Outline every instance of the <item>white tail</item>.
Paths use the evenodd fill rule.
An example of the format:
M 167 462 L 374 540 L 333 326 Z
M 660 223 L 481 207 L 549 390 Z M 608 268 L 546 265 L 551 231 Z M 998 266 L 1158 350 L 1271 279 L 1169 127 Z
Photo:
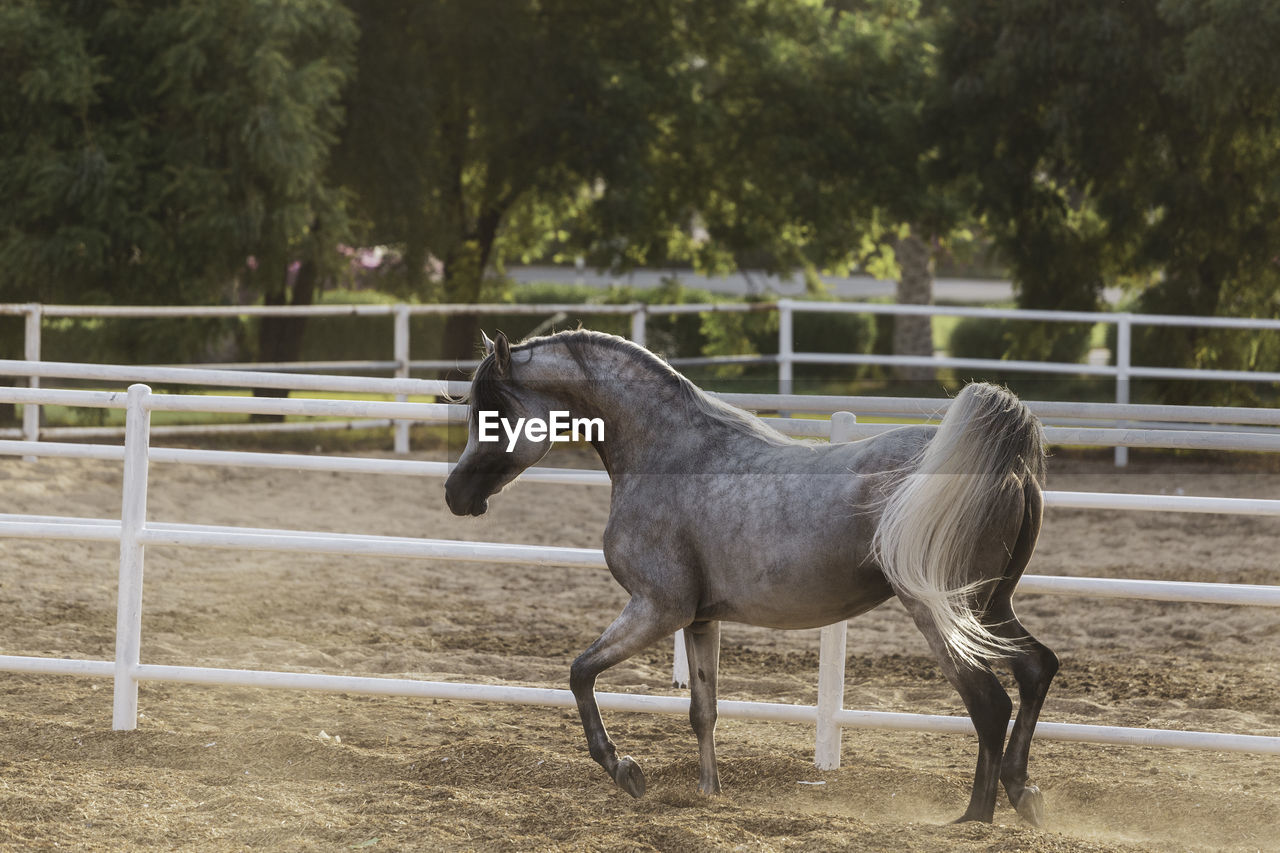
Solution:
M 984 584 L 999 580 L 1000 576 L 978 577 L 973 561 L 982 537 L 1001 511 L 1008 511 L 1010 493 L 1022 490 L 1028 479 L 1043 482 L 1045 464 L 1042 426 L 1030 411 L 1009 391 L 984 383 L 968 384 L 954 400 L 938 430 L 903 481 L 887 500 L 872 546 L 885 574 L 898 592 L 925 605 L 955 659 L 977 666 L 1015 651 L 1017 645 L 992 633 L 982 622 L 972 603 Z

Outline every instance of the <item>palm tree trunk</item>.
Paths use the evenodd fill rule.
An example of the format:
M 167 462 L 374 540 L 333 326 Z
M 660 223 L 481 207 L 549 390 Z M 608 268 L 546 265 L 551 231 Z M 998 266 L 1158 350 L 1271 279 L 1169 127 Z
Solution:
M 896 288 L 896 300 L 899 304 L 916 305 L 933 305 L 934 274 L 932 252 L 928 243 L 913 228 L 893 246 L 900 269 L 900 276 Z M 932 317 L 917 315 L 896 315 L 894 319 L 893 348 L 894 355 L 933 356 Z M 932 382 L 936 379 L 934 369 L 926 366 L 899 366 L 895 371 L 896 379 L 907 382 Z

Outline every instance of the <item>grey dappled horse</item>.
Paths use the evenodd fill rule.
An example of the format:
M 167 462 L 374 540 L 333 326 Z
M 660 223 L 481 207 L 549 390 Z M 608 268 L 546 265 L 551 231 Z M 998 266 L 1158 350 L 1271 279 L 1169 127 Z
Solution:
M 611 508 L 602 546 L 610 571 L 631 597 L 621 614 L 571 666 L 570 680 L 592 756 L 624 790 L 639 798 L 645 791 L 644 775 L 632 757 L 619 757 L 603 725 L 593 692 L 598 674 L 683 628 L 691 673 L 691 722 L 699 743 L 701 792 L 719 792 L 714 742 L 720 620 L 784 629 L 815 628 L 864 613 L 896 595 L 923 634 L 945 675 L 962 698 L 979 736 L 979 752 L 971 800 L 961 820 L 992 820 L 999 782 L 1022 817 L 1038 824 L 1043 816 L 1042 797 L 1025 772 L 1034 726 L 1059 660 L 1021 626 L 1010 600 L 1032 553 L 1041 525 L 1044 458 L 1042 425 L 1013 394 L 990 385 L 970 384 L 956 397 L 940 426 L 908 426 L 846 445 L 793 442 L 751 415 L 706 395 L 662 360 L 624 339 L 585 330 L 535 338 L 512 347 L 500 333 L 472 379 L 469 441 L 445 485 L 446 503 L 456 515 L 482 515 L 490 498 L 548 452 L 552 440 L 478 441 L 477 412 L 494 410 L 503 418 L 547 418 L 553 409 L 604 421 L 604 440 L 593 442 L 612 480 Z M 997 658 L 1009 662 L 1019 688 L 1021 704 L 1007 747 L 1004 742 L 1013 703 L 987 664 Z

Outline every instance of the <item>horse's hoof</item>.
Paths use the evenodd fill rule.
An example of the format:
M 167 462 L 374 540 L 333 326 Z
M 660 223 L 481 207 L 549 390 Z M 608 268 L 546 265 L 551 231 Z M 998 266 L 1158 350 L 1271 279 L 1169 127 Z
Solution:
M 614 778 L 617 785 L 637 799 L 644 795 L 646 788 L 646 784 L 643 772 L 637 762 L 629 756 L 619 759 L 614 772 Z
M 1027 785 L 1015 806 L 1016 810 L 1023 820 L 1036 827 L 1042 827 L 1044 823 L 1045 811 L 1043 795 L 1037 786 Z
M 992 823 L 992 819 L 978 816 L 973 816 L 966 812 L 965 814 L 951 822 L 954 825 L 972 822 Z
M 713 796 L 721 794 L 721 786 L 717 777 L 709 782 L 704 782 L 700 781 L 699 786 L 699 791 L 702 795 L 709 796 Z

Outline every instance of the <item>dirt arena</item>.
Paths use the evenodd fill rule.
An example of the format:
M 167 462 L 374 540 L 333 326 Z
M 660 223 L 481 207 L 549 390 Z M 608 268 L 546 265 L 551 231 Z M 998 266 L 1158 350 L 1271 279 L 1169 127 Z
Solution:
M 647 771 L 650 793 L 638 802 L 617 789 L 589 758 L 574 710 L 144 683 L 138 731 L 112 733 L 109 680 L 0 675 L 0 849 L 533 850 L 1203 851 L 1280 850 L 1280 762 L 1275 757 L 1036 741 L 1030 770 L 1046 793 L 1049 825 L 1043 831 L 1022 825 L 1001 794 L 994 825 L 947 825 L 966 805 L 977 743 L 970 737 L 846 730 L 840 771 L 814 770 L 812 728 L 798 725 L 721 721 L 718 732 L 725 795 L 711 800 L 697 795 L 694 739 L 683 717 L 605 713 L 612 737 Z M 603 571 L 156 548 L 147 552 L 143 662 L 308 671 L 566 687 L 569 663 L 620 610 L 625 595 Z M 1044 720 L 1280 735 L 1280 612 L 1269 610 L 1026 595 L 1017 600 L 1024 623 L 1060 654 L 1064 665 L 1045 706 Z M 493 500 L 488 517 L 464 521 L 447 514 L 440 480 L 159 465 L 152 466 L 150 519 L 597 547 L 606 515 L 607 489 L 522 484 Z M 1280 521 L 1258 518 L 1050 510 L 1033 573 L 1280 584 Z M 117 554 L 113 545 L 0 539 L 0 650 L 7 654 L 112 658 Z M 952 714 L 963 711 L 900 608 L 893 603 L 850 623 L 847 707 Z M 1280 473 L 1135 453 L 1135 464 L 1119 475 L 1102 456 L 1051 459 L 1050 489 L 1280 497 Z M 817 634 L 724 626 L 721 698 L 810 703 L 816 699 Z M 0 458 L 0 511 L 118 518 L 121 482 L 118 463 Z M 601 690 L 668 692 L 672 647 L 666 642 L 602 677 Z

